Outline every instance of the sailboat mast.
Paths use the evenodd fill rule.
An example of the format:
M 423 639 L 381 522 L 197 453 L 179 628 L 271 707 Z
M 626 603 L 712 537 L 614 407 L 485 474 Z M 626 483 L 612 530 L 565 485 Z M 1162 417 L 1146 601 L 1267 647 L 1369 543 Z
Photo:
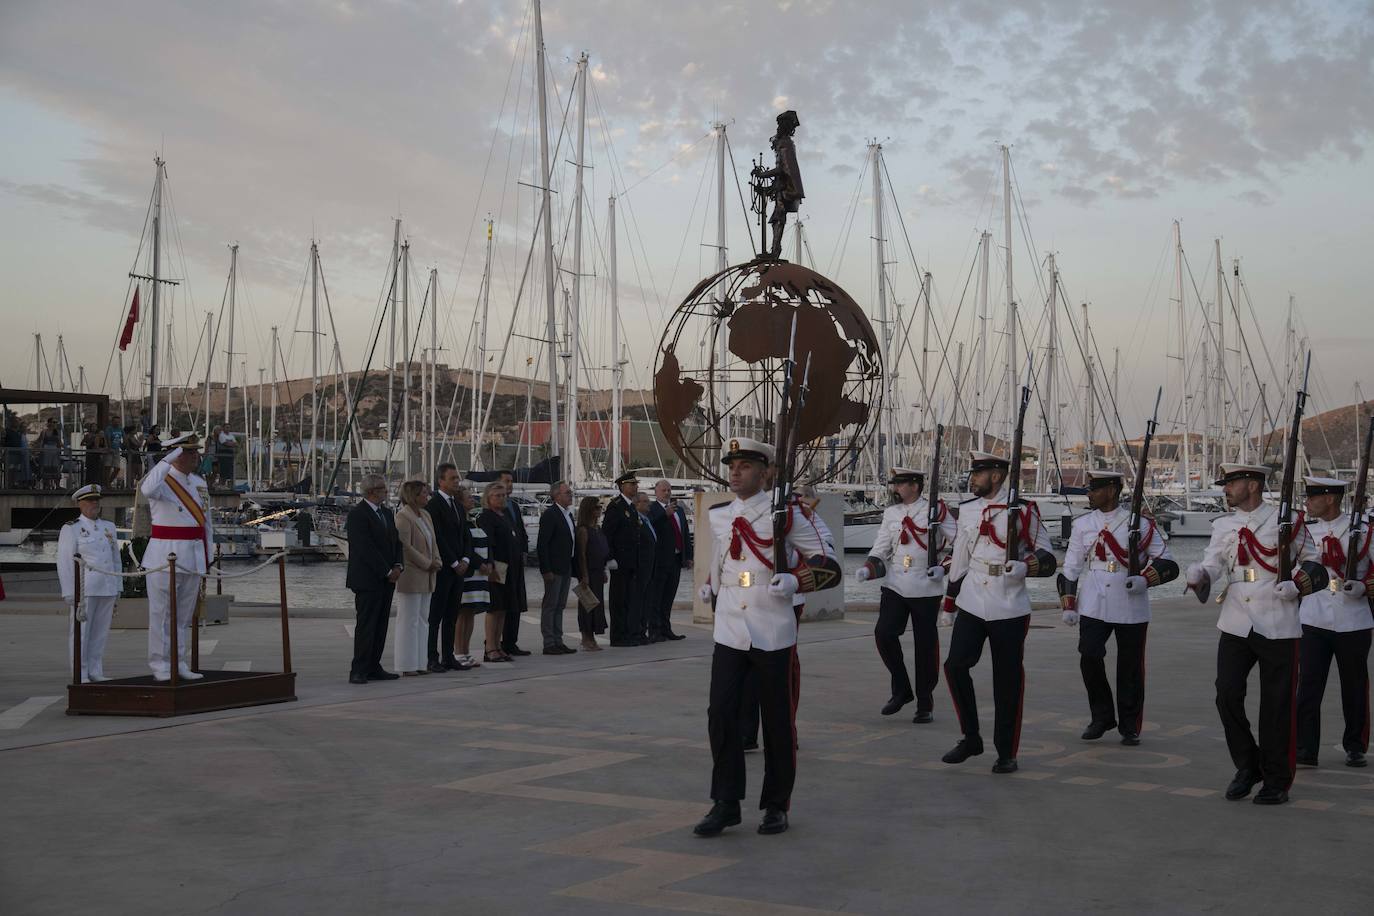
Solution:
M 1217 464 L 1227 461 L 1227 454 L 1231 444 L 1231 428 L 1228 418 L 1230 414 L 1230 406 L 1227 395 L 1226 350 L 1225 344 L 1224 275 L 1221 257 L 1220 238 L 1215 238 L 1214 243 L 1214 258 L 1216 263 L 1215 308 L 1217 334 L 1216 347 L 1216 383 L 1215 390 L 1216 404 L 1214 413 L 1217 422 L 1218 448 L 1216 459 Z
M 1048 339 L 1042 412 L 1043 424 L 1043 444 L 1037 463 L 1036 485 L 1038 491 L 1045 492 L 1046 474 L 1059 425 L 1055 388 L 1057 368 L 1057 323 L 1058 305 L 1057 300 L 1058 280 L 1055 254 L 1049 253 L 1047 260 L 1049 291 Z
M 224 423 L 227 427 L 230 422 L 230 392 L 232 388 L 232 362 L 234 342 L 236 287 L 238 243 L 230 245 L 231 259 L 229 281 L 227 341 L 225 355 L 225 400 Z M 206 406 L 207 426 L 210 409 L 208 399 Z
M 437 397 L 438 389 L 437 366 L 438 343 L 437 330 L 437 316 L 439 301 L 437 268 L 432 268 L 430 276 L 431 298 L 430 354 L 428 395 L 429 405 L 429 428 L 426 473 L 426 480 L 435 480 L 438 458 L 438 428 Z
M 1095 397 L 1096 399 L 1094 361 L 1092 357 L 1088 302 L 1083 302 L 1082 306 L 1083 318 L 1083 343 L 1086 354 L 1085 362 L 1087 395 L 1085 417 L 1083 454 L 1082 463 L 1084 471 L 1084 482 L 1086 485 L 1086 472 L 1094 467 L 1095 455 L 1093 443 L 1095 431 Z
M 620 320 L 618 301 L 617 249 L 616 230 L 616 197 L 611 195 L 608 202 L 608 252 L 611 313 L 612 364 L 612 419 L 610 467 L 612 481 L 620 475 L 622 441 L 621 432 L 621 405 L 623 363 L 621 359 Z
M 576 81 L 578 89 L 578 124 L 574 203 L 573 275 L 569 334 L 570 346 L 567 385 L 567 418 L 568 435 L 567 460 L 562 475 L 576 487 L 581 471 L 580 453 L 577 434 L 580 357 L 580 325 L 582 274 L 582 222 L 584 203 L 585 136 L 586 120 L 586 89 L 589 55 L 584 51 L 578 60 Z
M 410 403 L 411 381 L 411 356 L 409 328 L 409 255 L 410 245 L 408 240 L 402 245 L 402 266 L 401 355 L 403 362 L 402 392 L 401 397 L 403 444 L 403 480 L 409 480 L 411 476 L 411 464 L 412 436 Z
M 256 423 L 258 444 L 258 451 L 256 479 L 259 484 L 266 478 L 263 470 L 264 448 L 265 444 L 263 432 L 264 420 L 263 412 L 264 390 L 264 376 L 265 370 L 261 365 L 258 369 L 259 376 L 257 402 L 257 419 Z M 250 482 L 250 489 L 253 488 Z
M 151 336 L 149 358 L 149 424 L 159 425 L 161 420 L 158 389 L 159 381 L 160 285 L 160 248 L 163 180 L 165 163 L 159 156 L 155 161 L 156 171 L 153 206 L 153 223 L 151 298 L 150 320 L 151 326 Z
M 1180 379 L 1180 386 L 1183 418 L 1181 460 L 1184 508 L 1191 509 L 1190 480 L 1189 392 L 1188 387 L 1186 314 L 1183 291 L 1183 251 L 1181 241 L 1181 226 L 1179 220 L 1174 220 L 1175 252 L 1176 293 L 1178 300 Z
M 1003 188 L 1006 265 L 1005 271 L 1007 314 L 1006 387 L 1007 420 L 1006 425 L 1006 439 L 1009 448 L 1012 441 L 1019 397 L 1016 368 L 1017 356 L 1017 337 L 1016 304 L 1014 298 L 1012 230 L 1012 209 L 1009 146 L 1003 144 L 1001 148 L 1003 164 Z
M 275 459 L 276 417 L 278 394 L 277 353 L 279 348 L 278 341 L 278 326 L 271 326 L 271 350 L 269 357 L 271 380 L 271 389 L 269 419 L 267 433 L 268 440 L 267 447 L 267 472 L 266 477 L 269 487 L 275 479 Z
M 883 227 L 883 192 L 881 176 L 882 145 L 875 140 L 869 143 L 873 186 L 873 230 L 878 319 L 882 334 L 882 352 L 884 372 L 884 386 L 882 410 L 880 415 L 877 477 L 882 481 L 893 463 L 893 430 L 894 394 L 892 382 L 896 369 L 891 360 L 891 345 L 892 333 L 888 313 Z
M 989 285 L 989 261 L 992 236 L 990 232 L 983 231 L 980 240 L 980 270 L 981 278 L 978 308 L 979 334 L 977 344 L 975 390 L 975 412 L 977 431 L 978 450 L 986 451 L 986 429 L 988 425 L 985 385 L 987 381 L 986 370 Z
M 725 167 L 727 139 L 725 122 L 718 122 L 714 125 L 716 130 L 717 200 L 716 204 L 717 226 L 717 271 L 722 272 L 728 268 L 728 241 L 726 225 Z M 726 441 L 731 435 L 732 413 L 729 408 L 730 385 L 725 370 L 729 357 L 727 334 L 718 327 L 716 335 L 715 369 L 713 376 L 717 379 L 718 391 L 716 397 L 722 453 L 726 450 Z M 723 279 L 717 291 L 718 300 L 724 300 L 728 287 Z M 766 240 L 760 240 L 761 251 Z
M 490 289 L 493 236 L 493 221 L 489 218 L 487 222 L 487 237 L 482 292 L 481 312 L 477 344 L 476 389 L 473 394 L 473 408 L 471 426 L 471 438 L 469 464 L 476 469 L 482 469 L 479 438 L 479 413 L 486 389 L 485 374 Z
M 394 222 L 391 278 L 388 313 L 389 328 L 388 335 L 388 367 L 386 437 L 388 443 L 386 463 L 383 473 L 390 474 L 390 448 L 395 436 L 395 414 L 394 405 L 396 370 L 395 352 L 397 287 L 400 273 L 400 247 L 399 239 L 401 222 L 398 217 Z
M 1243 348 L 1239 340 L 1241 329 L 1239 319 L 1239 311 L 1237 312 L 1236 378 L 1239 379 L 1241 404 L 1237 405 L 1240 420 L 1244 421 L 1247 415 L 1249 375 L 1244 372 L 1243 359 Z M 1239 461 L 1246 464 L 1249 460 L 1249 423 L 1246 421 L 1237 428 L 1239 440 Z M 1232 258 L 1233 276 L 1233 289 L 1232 300 L 1238 310 L 1241 290 L 1241 278 L 1238 258 Z
M 211 359 L 207 356 L 207 362 L 203 386 L 204 398 L 205 433 L 208 437 L 211 417 L 211 388 L 212 366 Z M 212 329 L 213 314 L 207 310 L 205 324 L 205 345 L 207 354 L 211 352 L 213 336 Z M 206 449 L 213 447 L 207 444 Z
M 549 444 L 552 456 L 561 455 L 557 380 L 558 364 L 556 286 L 558 278 L 555 273 L 552 227 L 551 188 L 552 178 L 550 162 L 545 55 L 541 1 L 534 0 L 535 44 L 540 135 L 540 177 L 544 242 L 544 257 L 546 305 L 547 366 L 549 383 L 548 400 L 550 415 L 550 435 Z
M 311 402 L 311 428 L 309 470 L 311 485 L 315 492 L 319 492 L 319 480 L 317 471 L 319 382 L 318 311 L 318 282 L 319 272 L 317 243 L 312 239 L 310 258 L 311 258 L 311 363 L 312 379 Z
M 932 273 L 927 271 L 923 274 L 922 283 L 923 323 L 921 365 L 921 372 L 923 392 L 922 403 L 922 431 L 927 432 L 925 461 L 928 465 L 933 461 L 934 443 L 933 409 L 932 404 L 936 387 L 928 372 L 929 340 L 932 317 L 931 312 Z

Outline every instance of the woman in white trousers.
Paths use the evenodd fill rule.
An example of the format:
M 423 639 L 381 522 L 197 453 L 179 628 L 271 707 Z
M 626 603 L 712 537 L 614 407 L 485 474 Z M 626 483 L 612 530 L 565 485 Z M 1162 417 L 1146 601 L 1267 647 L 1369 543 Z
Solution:
M 403 550 L 404 569 L 396 585 L 397 616 L 394 643 L 395 670 L 405 676 L 428 674 L 425 644 L 427 638 L 430 597 L 435 589 L 435 574 L 441 565 L 433 522 L 425 507 L 431 495 L 431 489 L 422 481 L 412 480 L 404 483 L 401 488 L 402 506 L 396 515 L 396 527 Z

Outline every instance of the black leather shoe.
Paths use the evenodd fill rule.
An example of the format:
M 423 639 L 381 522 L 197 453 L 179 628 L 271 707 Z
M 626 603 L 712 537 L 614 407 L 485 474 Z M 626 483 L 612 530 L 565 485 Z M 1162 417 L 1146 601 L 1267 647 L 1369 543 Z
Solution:
M 368 678 L 361 675 L 351 674 L 349 677 L 349 684 L 368 684 Z
M 1116 726 L 1116 722 L 1091 722 L 1080 737 L 1084 740 L 1095 740 L 1099 739 L 1108 731 Z
M 779 808 L 768 807 L 757 829 L 758 834 L 769 835 L 779 834 L 788 830 L 788 817 L 787 812 Z
M 561 647 L 553 646 L 543 648 L 542 653 L 544 655 L 560 655 L 564 654 Z
M 400 675 L 395 673 L 389 672 L 382 669 L 377 669 L 367 676 L 367 680 L 395 680 L 399 679 Z
M 654 634 L 648 638 L 648 643 L 653 644 L 667 641 L 666 637 L 662 635 L 658 634 Z
M 722 833 L 725 828 L 742 823 L 739 802 L 728 802 L 716 801 L 710 811 L 693 829 L 694 834 L 701 837 L 713 837 Z
M 995 774 L 1007 774 L 1016 772 L 1019 767 L 1015 758 L 1001 758 L 999 757 L 994 764 L 991 771 Z
M 527 656 L 531 655 L 531 652 L 520 648 L 517 646 L 513 646 L 504 650 L 508 655 L 515 656 Z
M 1139 735 L 1133 732 L 1127 732 L 1122 734 L 1121 744 L 1127 746 L 1138 746 L 1140 743 Z
M 456 659 L 444 662 L 443 666 L 445 670 L 462 671 L 472 670 L 473 665 L 462 662 Z
M 956 746 L 942 757 L 943 762 L 949 764 L 956 764 L 964 762 L 971 757 L 981 755 L 985 750 L 981 738 L 964 738 L 959 741 Z
M 1279 805 L 1288 802 L 1288 793 L 1286 790 L 1276 786 L 1264 785 L 1256 795 L 1253 800 L 1253 804 L 1264 805 Z
M 914 694 L 908 694 L 904 696 L 892 696 L 881 710 L 881 715 L 888 716 L 895 714 L 899 711 L 906 705 L 915 699 Z
M 755 751 L 759 749 L 759 744 L 757 739 L 749 739 L 744 742 L 742 746 L 744 751 Z
M 933 713 L 929 710 L 918 710 L 915 714 L 912 720 L 914 724 L 928 724 L 933 722 Z
M 671 641 L 683 640 L 687 637 L 683 634 L 678 634 L 674 632 L 664 633 L 664 638 Z
M 1300 752 L 1296 754 L 1295 763 L 1300 766 L 1315 767 L 1319 766 L 1318 755 L 1314 753 L 1306 753 Z
M 1261 782 L 1261 777 L 1256 773 L 1247 769 L 1243 769 L 1238 771 L 1226 790 L 1225 795 L 1226 800 L 1238 800 L 1248 796 L 1255 785 Z
M 451 669 L 437 662 L 432 662 L 427 666 L 427 670 L 432 673 L 445 673 Z
M 609 644 L 613 647 L 633 647 L 639 645 L 638 641 L 628 640 L 612 640 Z
M 1347 767 L 1362 768 L 1367 766 L 1367 761 L 1364 753 L 1357 751 L 1349 751 L 1346 756 L 1345 764 Z

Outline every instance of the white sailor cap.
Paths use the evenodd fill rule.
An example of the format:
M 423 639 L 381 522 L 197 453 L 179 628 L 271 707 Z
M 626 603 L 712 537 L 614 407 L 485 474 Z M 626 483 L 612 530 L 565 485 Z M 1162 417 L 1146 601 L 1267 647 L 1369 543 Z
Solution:
M 1246 479 L 1254 479 L 1262 483 L 1267 480 L 1269 473 L 1269 467 L 1262 465 L 1258 465 L 1234 463 L 1222 463 L 1220 466 L 1221 476 L 1215 481 L 1215 485 L 1220 486 L 1233 480 Z
M 970 470 L 975 471 L 987 469 L 998 469 L 1009 470 L 1011 461 L 1007 458 L 978 450 L 970 450 L 971 465 Z
M 89 499 L 94 499 L 99 500 L 103 495 L 103 488 L 98 484 L 93 483 L 84 486 L 73 492 L 71 497 L 74 502 L 78 502 Z
M 178 448 L 185 450 L 199 450 L 201 445 L 199 436 L 193 432 L 189 432 L 176 437 L 163 441 L 160 445 L 167 450 Z
M 889 484 L 910 483 L 924 484 L 925 474 L 922 470 L 894 466 L 890 469 Z
M 774 451 L 772 446 L 762 441 L 746 437 L 732 437 L 726 441 L 724 453 L 721 458 L 722 464 L 727 464 L 736 459 L 747 459 L 760 461 L 766 465 L 771 465 L 774 460 Z
M 1109 485 L 1114 483 L 1124 486 L 1124 474 L 1116 471 L 1100 470 L 1094 470 L 1090 469 L 1087 473 L 1087 482 L 1089 489 Z
M 1336 478 L 1305 476 L 1304 481 L 1306 496 L 1329 495 L 1343 496 L 1347 487 L 1347 482 Z

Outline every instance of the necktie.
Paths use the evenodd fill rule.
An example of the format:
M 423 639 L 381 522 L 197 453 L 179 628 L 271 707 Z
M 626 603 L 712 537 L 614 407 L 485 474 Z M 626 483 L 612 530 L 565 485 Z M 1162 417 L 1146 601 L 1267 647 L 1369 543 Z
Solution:
M 669 515 L 672 523 L 674 533 L 676 552 L 681 553 L 684 548 L 684 544 L 681 530 L 676 510 L 672 510 Z

